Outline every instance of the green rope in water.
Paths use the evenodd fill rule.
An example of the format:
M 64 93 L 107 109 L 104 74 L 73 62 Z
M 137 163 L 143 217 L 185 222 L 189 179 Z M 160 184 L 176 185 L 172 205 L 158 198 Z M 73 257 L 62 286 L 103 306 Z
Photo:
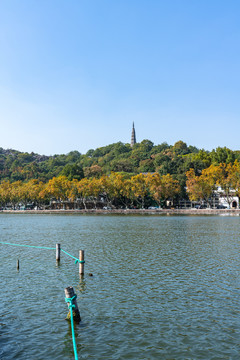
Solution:
M 74 259 L 75 259 L 75 264 L 78 263 L 85 263 L 85 261 L 82 261 L 75 257 L 65 251 L 66 250 L 61 249 L 62 253 L 63 252 Z
M 19 244 L 10 243 L 4 242 L 0 242 L 2 244 L 16 246 L 24 247 L 37 248 L 42 249 L 55 250 L 55 248 L 40 246 L 25 245 Z
M 0 244 L 16 246 L 25 247 L 35 248 L 51 250 L 55 250 L 55 248 L 48 247 L 42 246 L 37 246 L 21 244 L 10 243 L 6 242 L 1 242 L 0 240 Z M 78 263 L 85 263 L 85 261 L 82 261 L 73 256 L 64 250 L 62 249 L 60 250 L 63 252 L 74 259 L 75 259 L 75 264 Z
M 78 360 L 77 350 L 74 331 L 73 317 L 73 313 L 72 309 L 76 306 L 72 303 L 73 299 L 77 297 L 77 295 L 75 295 L 71 298 L 65 298 L 65 301 L 70 303 L 69 308 L 70 308 L 71 322 L 72 335 L 73 345 L 75 360 Z M 1 242 L 0 240 L 0 244 L 16 246 L 24 247 L 37 248 L 42 249 L 55 250 L 55 248 L 48 247 L 42 246 L 37 246 L 21 244 L 10 243 L 6 242 Z M 61 249 L 61 251 L 62 251 L 69 256 L 75 259 L 75 263 L 79 262 L 80 263 L 85 263 L 85 261 L 81 261 L 65 251 L 66 250 Z
M 73 345 L 75 360 L 78 360 L 77 348 L 75 339 L 74 326 L 73 317 L 73 313 L 72 308 L 75 308 L 75 306 L 72 302 L 74 298 L 77 298 L 77 295 L 75 295 L 71 298 L 65 298 L 65 300 L 67 303 L 71 303 L 69 304 L 71 319 L 71 323 L 72 337 Z

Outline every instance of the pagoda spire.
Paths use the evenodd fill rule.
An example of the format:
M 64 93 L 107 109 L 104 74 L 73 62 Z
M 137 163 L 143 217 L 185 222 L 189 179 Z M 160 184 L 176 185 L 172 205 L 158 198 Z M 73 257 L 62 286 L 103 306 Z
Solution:
M 135 143 L 136 145 L 136 135 L 134 125 L 134 121 L 133 123 L 132 131 L 131 140 L 131 146 L 132 148 Z

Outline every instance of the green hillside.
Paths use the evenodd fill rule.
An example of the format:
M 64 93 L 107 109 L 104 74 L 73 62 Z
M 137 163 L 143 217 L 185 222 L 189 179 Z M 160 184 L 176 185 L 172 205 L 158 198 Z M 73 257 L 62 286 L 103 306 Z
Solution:
M 0 147 L 0 181 L 5 180 L 12 182 L 19 180 L 26 182 L 32 179 L 37 179 L 46 182 L 55 176 L 64 175 L 70 180 L 75 179 L 79 180 L 84 177 L 96 177 L 113 172 L 123 172 L 131 174 L 135 174 L 149 172 L 157 172 L 161 175 L 171 174 L 179 181 L 182 187 L 185 185 L 185 174 L 190 168 L 194 169 L 196 174 L 200 173 L 202 169 L 206 168 L 212 164 L 227 163 L 234 162 L 235 159 L 240 159 L 240 152 L 220 147 L 211 151 L 200 150 L 193 146 L 189 146 L 182 141 L 178 141 L 174 145 L 170 145 L 163 143 L 159 145 L 155 145 L 149 140 L 145 140 L 134 145 L 132 149 L 130 145 L 119 142 L 95 149 L 91 149 L 85 154 L 81 154 L 77 151 L 72 151 L 67 154 L 48 156 L 31 153 L 25 153 L 14 150 L 5 150 Z

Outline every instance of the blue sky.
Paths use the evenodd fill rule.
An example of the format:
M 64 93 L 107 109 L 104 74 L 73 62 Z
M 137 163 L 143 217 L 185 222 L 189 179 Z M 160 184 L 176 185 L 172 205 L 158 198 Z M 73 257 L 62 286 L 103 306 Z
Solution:
M 84 153 L 91 148 L 96 148 L 120 141 L 130 143 L 132 122 L 135 122 L 137 141 L 148 139 L 157 144 L 164 142 L 172 144 L 179 140 L 209 150 L 221 146 L 226 146 L 234 150 L 240 150 L 240 67 L 240 2 L 236 0 L 170 0 L 1 0 L 0 8 L 0 147 L 49 155 L 65 153 L 75 150 Z

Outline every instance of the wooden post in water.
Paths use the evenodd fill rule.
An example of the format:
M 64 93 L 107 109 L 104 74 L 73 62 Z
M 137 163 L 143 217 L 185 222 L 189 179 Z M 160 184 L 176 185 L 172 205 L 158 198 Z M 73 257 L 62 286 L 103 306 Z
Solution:
M 80 314 L 77 303 L 76 298 L 76 297 L 72 300 L 72 304 L 76 306 L 72 309 L 73 313 L 73 320 L 77 323 L 79 323 L 81 320 Z M 75 294 L 74 290 L 72 286 L 65 288 L 65 297 L 68 298 L 73 298 Z M 70 320 L 71 318 L 70 308 L 67 316 L 66 319 L 66 320 Z M 68 301 L 68 309 L 70 305 L 70 304 Z
M 79 273 L 80 275 L 84 275 L 84 263 L 81 263 L 80 261 L 79 265 Z M 82 261 L 84 261 L 84 250 L 80 250 L 79 253 L 79 260 Z
M 17 270 L 19 270 L 19 259 L 17 259 Z
M 60 256 L 61 248 L 59 243 L 57 243 L 56 246 L 56 261 L 60 262 L 58 261 L 60 261 Z

